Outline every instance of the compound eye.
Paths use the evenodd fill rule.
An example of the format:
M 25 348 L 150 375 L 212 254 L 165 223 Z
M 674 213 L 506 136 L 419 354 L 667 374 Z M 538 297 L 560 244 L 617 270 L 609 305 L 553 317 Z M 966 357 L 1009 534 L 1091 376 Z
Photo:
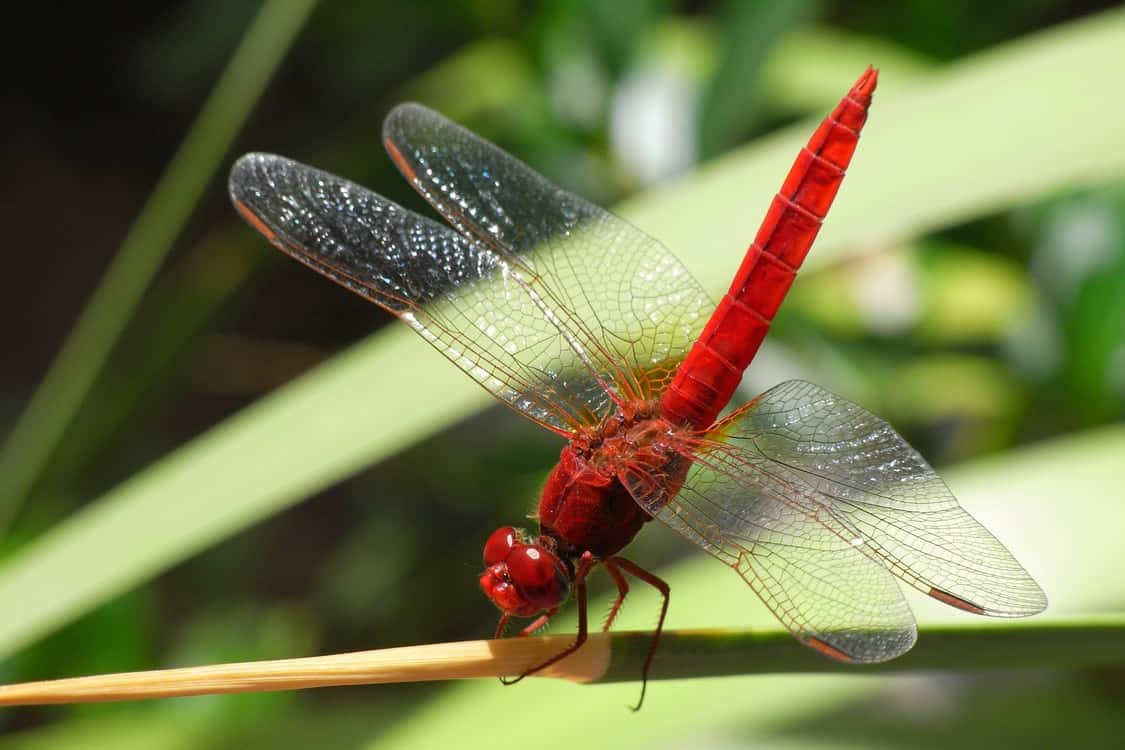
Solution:
M 543 609 L 550 609 L 558 606 L 564 602 L 569 594 L 569 577 L 565 568 L 556 555 L 538 545 L 529 545 L 516 543 L 507 558 L 508 569 L 513 582 L 528 603 Z
M 516 543 L 520 535 L 515 528 L 509 526 L 500 528 L 491 534 L 484 547 L 483 558 L 486 567 L 505 561 Z

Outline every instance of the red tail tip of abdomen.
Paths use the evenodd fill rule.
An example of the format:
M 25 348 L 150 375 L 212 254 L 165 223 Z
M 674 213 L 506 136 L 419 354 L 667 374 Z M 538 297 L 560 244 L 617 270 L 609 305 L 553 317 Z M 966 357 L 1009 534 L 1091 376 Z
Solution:
M 854 99 L 865 107 L 870 105 L 872 94 L 877 85 L 878 77 L 878 69 L 870 65 L 853 86 L 848 95 Z

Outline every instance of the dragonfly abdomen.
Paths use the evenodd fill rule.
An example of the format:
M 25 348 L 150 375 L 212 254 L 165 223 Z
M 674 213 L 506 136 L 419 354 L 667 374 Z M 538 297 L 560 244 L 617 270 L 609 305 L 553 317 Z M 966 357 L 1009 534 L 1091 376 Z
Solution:
M 703 332 L 680 367 L 662 399 L 661 413 L 668 419 L 700 429 L 708 427 L 727 404 L 741 380 L 742 373 L 752 361 L 817 234 L 840 185 L 855 150 L 877 80 L 877 72 L 870 68 L 822 123 L 798 155 L 782 187 L 775 198 L 728 291 L 714 311 Z

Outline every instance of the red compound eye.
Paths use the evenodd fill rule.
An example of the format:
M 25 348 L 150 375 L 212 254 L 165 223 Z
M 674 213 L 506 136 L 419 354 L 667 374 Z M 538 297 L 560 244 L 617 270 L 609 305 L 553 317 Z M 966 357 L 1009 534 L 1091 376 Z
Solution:
M 558 606 L 564 602 L 569 594 L 569 576 L 566 568 L 555 554 L 538 545 L 516 544 L 511 549 L 507 559 L 508 571 L 513 583 L 529 604 L 541 609 L 550 609 Z
M 509 526 L 500 528 L 491 534 L 484 547 L 483 558 L 486 567 L 506 560 L 512 549 L 522 535 L 514 528 Z

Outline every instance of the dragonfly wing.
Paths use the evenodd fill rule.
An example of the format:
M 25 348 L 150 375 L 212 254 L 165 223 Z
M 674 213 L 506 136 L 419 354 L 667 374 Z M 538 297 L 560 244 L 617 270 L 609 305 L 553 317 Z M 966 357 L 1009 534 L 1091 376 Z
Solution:
M 616 395 L 651 399 L 664 390 L 713 309 L 713 303 L 683 265 L 664 246 L 620 218 L 556 186 L 507 153 L 433 111 L 414 103 L 396 107 L 384 121 L 384 142 L 392 159 L 418 192 L 464 236 L 482 242 L 528 274 L 537 293 L 572 338 L 571 344 L 594 375 L 611 385 Z
M 245 218 L 278 248 L 317 271 L 400 317 L 425 339 L 500 400 L 548 428 L 564 434 L 596 419 L 606 394 L 576 361 L 558 326 L 536 301 L 526 273 L 494 250 L 346 180 L 279 156 L 252 153 L 241 158 L 232 169 L 229 186 L 232 199 Z
M 1044 592 L 1001 542 L 961 507 L 949 488 L 917 452 L 883 420 L 859 406 L 805 381 L 789 381 L 766 391 L 720 426 L 728 445 L 736 446 L 746 470 L 768 478 L 780 486 L 799 485 L 812 489 L 808 501 L 818 514 L 827 516 L 846 534 L 855 534 L 904 582 L 953 606 L 990 616 L 1019 617 L 1038 613 L 1047 606 Z
M 678 494 L 670 499 L 660 490 L 668 484 L 632 470 L 620 477 L 633 495 L 648 512 L 736 570 L 785 627 L 802 642 L 832 658 L 845 662 L 868 663 L 887 661 L 911 649 L 916 639 L 916 623 L 897 583 L 881 562 L 823 523 L 801 503 L 781 493 L 808 492 L 809 488 L 785 487 L 766 476 L 746 471 L 738 449 L 725 444 L 701 444 L 685 454 L 693 463 Z

